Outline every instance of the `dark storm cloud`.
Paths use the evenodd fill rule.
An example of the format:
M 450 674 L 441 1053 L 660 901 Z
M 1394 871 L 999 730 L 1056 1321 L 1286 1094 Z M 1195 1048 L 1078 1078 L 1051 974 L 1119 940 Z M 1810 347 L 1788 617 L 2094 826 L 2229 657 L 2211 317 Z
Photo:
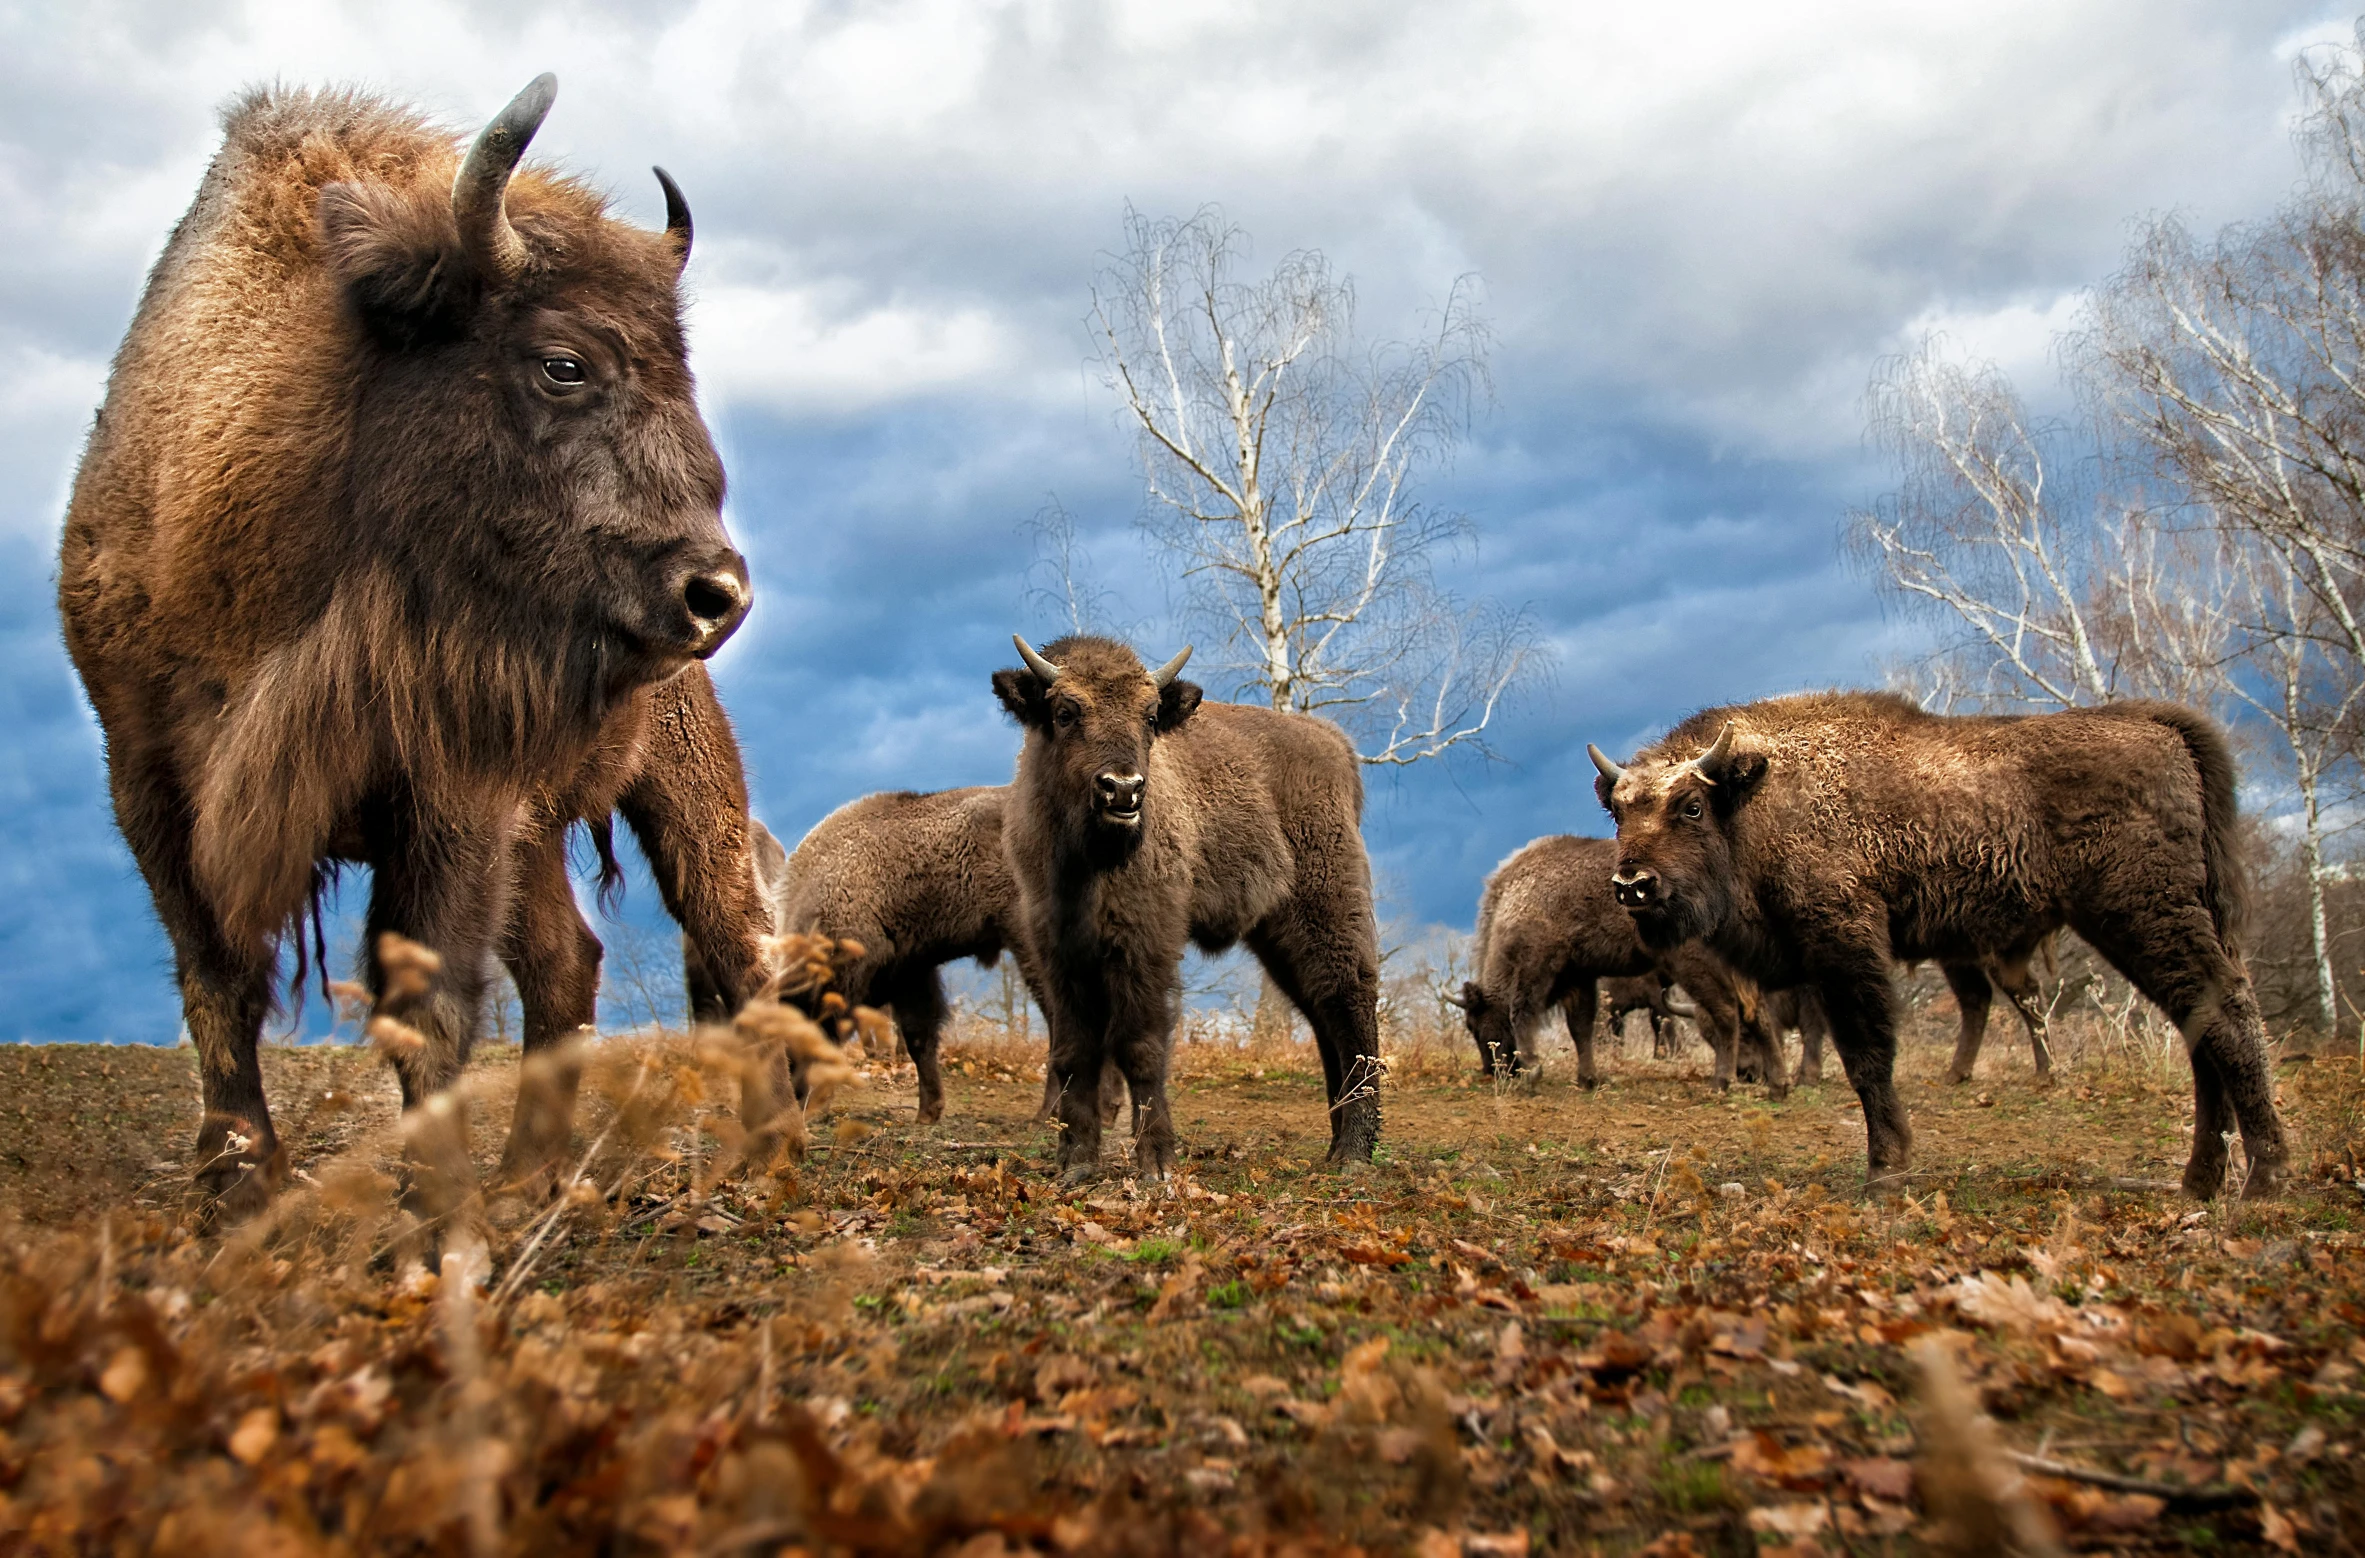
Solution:
M 1453 589 L 1531 608 L 1558 653 L 1555 681 L 1509 713 L 1494 742 L 1512 763 L 1375 778 L 1370 830 L 1378 868 L 1410 918 L 1467 923 L 1479 873 L 1534 832 L 1595 828 L 1583 742 L 1626 750 L 1698 704 L 1871 676 L 1909 639 L 1837 559 L 1838 523 L 1881 479 L 1861 445 L 1859 399 L 1872 360 L 1937 327 L 2028 374 L 2141 212 L 2183 207 L 2205 225 L 2269 208 L 2290 182 L 2291 51 L 2343 31 L 2324 6 L 2098 3 L 1979 7 L 1241 6 L 608 4 L 577 6 L 104 5 L 0 12 L 0 692 L 5 902 L 0 904 L 1 1035 L 170 1037 L 175 1022 L 161 941 L 105 814 L 97 737 L 58 649 L 47 578 L 64 485 L 141 278 L 210 154 L 215 107 L 250 81 L 362 81 L 469 125 L 546 67 L 563 89 L 539 148 L 611 188 L 626 215 L 659 220 L 652 160 L 680 175 L 699 217 L 694 353 L 733 479 L 732 520 L 759 572 L 758 612 L 718 665 L 768 815 L 791 834 L 858 791 L 1005 778 L 1016 742 L 984 688 L 1013 631 L 1059 626 L 1029 588 L 1027 520 L 1056 493 L 1121 616 L 1169 643 L 1166 591 L 1134 531 L 1140 478 L 1082 328 L 1092 276 L 1127 201 L 1156 214 L 1216 202 L 1256 236 L 1260 261 L 1312 245 L 1356 277 L 1367 332 L 1407 333 L 1460 274 L 1481 278 L 1497 335 L 1494 406 L 1425 495 L 1471 516 L 1479 544 L 1442 569 Z

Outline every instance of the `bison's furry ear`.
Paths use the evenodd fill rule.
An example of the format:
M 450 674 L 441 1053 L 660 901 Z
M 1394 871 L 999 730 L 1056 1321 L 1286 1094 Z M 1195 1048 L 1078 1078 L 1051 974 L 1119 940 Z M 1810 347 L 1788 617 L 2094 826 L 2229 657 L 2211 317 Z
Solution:
M 1178 679 L 1168 683 L 1161 691 L 1157 722 L 1160 732 L 1171 732 L 1185 724 L 1200 706 L 1204 692 L 1198 684 Z
M 1462 987 L 1462 1006 L 1465 1011 L 1474 1015 L 1483 1011 L 1487 1005 L 1483 990 L 1475 981 L 1466 981 Z
M 1044 728 L 1048 723 L 1048 706 L 1043 683 L 1033 672 L 1018 668 L 1005 668 L 994 673 L 992 683 L 995 694 L 1005 709 L 1024 728 Z
M 358 317 L 378 339 L 401 348 L 449 339 L 461 333 L 479 295 L 479 280 L 463 255 L 448 201 L 420 201 L 385 186 L 337 183 L 322 189 L 317 208 L 326 254 Z
M 1722 775 L 1711 791 L 1713 803 L 1720 814 L 1728 814 L 1748 796 L 1768 772 L 1768 759 L 1763 753 L 1744 751 L 1732 754 L 1723 767 Z
M 1598 801 L 1606 813 L 1612 811 L 1611 800 L 1614 785 L 1608 776 L 1597 774 L 1593 785 Z

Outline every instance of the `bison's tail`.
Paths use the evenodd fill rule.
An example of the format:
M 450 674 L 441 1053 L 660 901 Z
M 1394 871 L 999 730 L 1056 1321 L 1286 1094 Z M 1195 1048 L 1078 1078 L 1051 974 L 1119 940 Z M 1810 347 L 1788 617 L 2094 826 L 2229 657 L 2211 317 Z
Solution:
M 588 821 L 588 830 L 598 861 L 596 900 L 603 913 L 612 919 L 619 914 L 625 891 L 625 874 L 615 852 L 613 818 L 611 813 Z
M 2178 733 L 2197 767 L 2202 786 L 2205 895 L 2220 939 L 2232 955 L 2240 957 L 2244 949 L 2249 913 L 2249 882 L 2239 854 L 2236 768 L 2228 743 L 2214 723 L 2196 711 L 2171 703 L 2144 703 L 2136 712 Z

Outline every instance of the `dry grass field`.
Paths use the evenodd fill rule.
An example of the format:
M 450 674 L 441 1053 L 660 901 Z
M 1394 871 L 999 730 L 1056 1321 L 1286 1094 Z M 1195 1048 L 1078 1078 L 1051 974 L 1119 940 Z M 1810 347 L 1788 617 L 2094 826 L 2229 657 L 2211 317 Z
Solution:
M 1395 1035 L 1381 1161 L 1349 1175 L 1324 1170 L 1320 1073 L 1304 1047 L 1185 1044 L 1177 1057 L 1184 1170 L 1168 1185 L 1054 1186 L 1049 1129 L 1032 1123 L 1041 1055 L 973 1021 L 951 1051 L 948 1118 L 916 1128 L 908 1074 L 874 1065 L 815 1121 L 808 1155 L 762 1175 L 728 1170 L 737 1137 L 711 1051 L 679 1038 L 609 1041 L 587 1078 L 578 1189 L 554 1204 L 489 1206 L 484 1281 L 407 1262 L 386 1213 L 396 1155 L 392 1079 L 366 1049 L 273 1049 L 265 1062 L 297 1178 L 269 1218 L 224 1236 L 192 1232 L 181 1204 L 196 1085 L 185 1049 L 0 1048 L 0 1551 L 207 1553 L 1329 1553 L 2115 1551 L 2354 1551 L 2365 1545 L 2365 1093 L 2352 1058 L 2282 1056 L 2278 1077 L 2310 1168 L 2285 1200 L 2200 1206 L 2173 1191 L 2189 1132 L 2189 1080 L 2148 1030 L 2092 1015 L 2064 1022 L 2060 1081 L 2039 1091 L 2009 1021 L 1998 1023 L 1974 1085 L 1941 1082 L 1953 1017 L 1943 999 L 1916 1011 L 1904 1082 L 1919 1141 L 1907 1192 L 1865 1197 L 1861 1118 L 1845 1085 L 1713 1093 L 1702 1046 L 1672 1064 L 1615 1052 L 1602 1090 L 1580 1093 L 1563 1043 L 1539 1092 L 1498 1090 L 1442 1028 Z M 515 1051 L 492 1046 L 471 1067 L 476 1162 L 490 1171 L 517 1072 Z

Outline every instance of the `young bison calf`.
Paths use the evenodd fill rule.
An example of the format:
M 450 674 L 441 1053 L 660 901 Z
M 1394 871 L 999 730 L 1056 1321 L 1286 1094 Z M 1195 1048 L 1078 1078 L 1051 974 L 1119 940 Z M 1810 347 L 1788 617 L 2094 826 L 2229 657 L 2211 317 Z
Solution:
M 1333 1161 L 1369 1160 L 1379 1135 L 1376 923 L 1359 824 L 1363 791 L 1355 752 L 1338 727 L 1308 716 L 1202 701 L 1201 689 L 1177 678 L 1189 650 L 1152 672 L 1123 644 L 1077 635 L 1036 650 L 1016 640 L 1024 666 L 995 673 L 994 692 L 1025 732 L 1004 829 L 1005 852 L 1019 890 L 1022 934 L 1045 995 L 1053 1070 L 1062 1082 L 1060 1166 L 1071 1179 L 1094 1173 L 1102 1134 L 1094 1084 L 1108 1058 L 1126 1074 L 1135 1107 L 1135 1164 L 1147 1176 L 1170 1171 L 1175 1143 L 1165 1083 L 1181 1001 L 1180 962 L 1187 943 L 1213 953 L 1242 940 L 1309 1022 L 1324 1064 Z
M 755 856 L 759 887 L 771 909 L 774 934 L 816 935 L 861 947 L 860 954 L 837 962 L 829 988 L 851 1005 L 872 1005 L 889 1010 L 918 1074 L 918 1122 L 932 1123 L 944 1115 L 939 1046 L 948 1011 L 941 966 L 969 957 L 989 967 L 1011 949 L 1030 993 L 1042 1000 L 1016 931 L 1017 891 L 1003 856 L 1002 825 L 1008 787 L 982 786 L 928 793 L 886 791 L 849 802 L 821 820 L 790 853 L 759 822 Z M 1122 1103 L 1122 1079 L 1112 1074 L 1103 1078 L 1103 1119 Z M 685 959 L 695 1001 L 702 975 L 694 950 L 685 942 Z M 1044 1114 L 1056 1101 L 1056 1076 L 1047 1077 Z
M 1670 948 L 1698 938 L 1767 989 L 1812 982 L 1821 995 L 1839 1054 L 1866 1112 L 1870 1179 L 1877 1183 L 1904 1175 L 1912 1134 L 1892 1080 L 1896 1042 L 1891 969 L 1896 960 L 2023 963 L 2059 928 L 2071 928 L 2182 1028 L 2195 1072 L 2195 1140 L 2183 1183 L 2197 1197 L 2217 1195 L 2228 1170 L 2226 1134 L 2239 1124 L 2249 1159 L 2248 1195 L 2270 1194 L 2287 1174 L 2290 1150 L 2275 1104 L 2261 1021 L 2239 946 L 2245 891 L 2235 860 L 2236 799 L 2234 769 L 2222 735 L 2200 715 L 2173 705 L 2141 701 L 2030 717 L 1941 717 L 1890 695 L 1833 692 L 1700 712 L 1622 768 L 1593 748 L 1599 797 L 1618 823 L 1617 893 L 1646 942 Z

